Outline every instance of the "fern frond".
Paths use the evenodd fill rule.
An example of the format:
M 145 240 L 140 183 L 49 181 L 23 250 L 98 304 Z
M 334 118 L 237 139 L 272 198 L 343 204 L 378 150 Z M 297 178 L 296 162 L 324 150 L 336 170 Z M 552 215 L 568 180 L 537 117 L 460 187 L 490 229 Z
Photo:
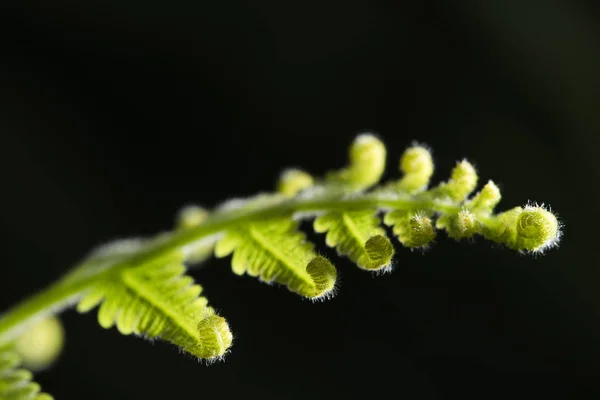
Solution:
M 285 285 L 292 291 L 309 298 L 316 299 L 325 297 L 331 294 L 334 288 L 337 275 L 335 267 L 325 258 L 315 253 L 313 244 L 307 241 L 305 235 L 298 230 L 298 222 L 287 218 L 256 221 L 241 225 L 226 232 L 225 236 L 218 242 L 215 248 L 215 257 L 224 257 L 232 253 L 232 271 L 240 276 L 246 273 L 251 276 L 257 277 L 266 282 L 274 282 Z
M 195 283 L 191 277 L 183 275 L 185 267 L 178 259 L 125 269 L 96 284 L 92 289 L 77 305 L 77 311 L 84 313 L 99 305 L 98 322 L 102 327 L 107 329 L 115 325 L 123 335 L 136 334 L 150 339 L 157 338 L 170 342 L 190 354 L 202 359 L 214 359 L 223 355 L 231 345 L 232 336 L 226 321 L 207 306 L 207 298 L 199 296 L 203 288 Z
M 0 400 L 52 400 L 53 397 L 45 393 L 41 393 L 40 385 L 33 381 L 33 376 L 31 372 L 25 369 L 19 368 L 21 364 L 21 359 L 17 352 L 8 347 L 0 349 Z
M 394 248 L 383 229 L 379 227 L 380 223 L 376 209 L 366 209 L 368 210 L 350 211 L 345 212 L 337 211 L 328 213 L 316 218 L 313 225 L 316 232 L 321 233 L 327 232 L 326 243 L 329 247 L 335 247 L 340 255 L 346 255 L 362 269 L 371 270 L 379 270 L 390 266 L 394 252 Z
M 254 276 L 265 282 L 282 284 L 292 291 L 315 300 L 333 294 L 337 275 L 335 267 L 315 251 L 314 246 L 299 229 L 298 218 L 315 218 L 314 231 L 326 234 L 326 243 L 366 270 L 381 270 L 391 263 L 395 250 L 380 225 L 379 213 L 384 214 L 383 223 L 390 226 L 400 242 L 407 248 L 425 248 L 435 239 L 437 229 L 445 230 L 450 237 L 459 240 L 477 235 L 521 252 L 538 253 L 556 245 L 560 239 L 562 225 L 551 211 L 542 205 L 530 204 L 494 214 L 494 209 L 502 197 L 498 188 L 491 180 L 473 197 L 479 179 L 475 169 L 466 159 L 457 163 L 448 180 L 428 188 L 435 167 L 427 146 L 413 144 L 400 159 L 401 179 L 378 185 L 386 163 L 386 149 L 382 141 L 372 134 L 358 135 L 350 147 L 348 165 L 317 179 L 299 169 L 288 169 L 281 176 L 276 193 L 262 193 L 247 199 L 230 200 L 210 211 L 196 206 L 182 209 L 174 232 L 164 232 L 151 239 L 113 242 L 93 252 L 61 280 L 0 316 L 0 345 L 13 342 L 42 317 L 48 316 L 77 301 L 79 312 L 85 312 L 99 305 L 98 322 L 105 328 L 116 326 L 121 333 L 166 340 L 198 358 L 213 360 L 223 356 L 233 341 L 226 321 L 207 306 L 207 300 L 200 295 L 203 289 L 184 273 L 186 263 L 198 263 L 214 253 L 218 258 L 233 254 L 231 262 L 233 273 Z M 37 397 L 39 391 L 28 375 L 16 375 L 15 379 Z M 0 369 L 0 382 L 11 382 L 13 363 Z

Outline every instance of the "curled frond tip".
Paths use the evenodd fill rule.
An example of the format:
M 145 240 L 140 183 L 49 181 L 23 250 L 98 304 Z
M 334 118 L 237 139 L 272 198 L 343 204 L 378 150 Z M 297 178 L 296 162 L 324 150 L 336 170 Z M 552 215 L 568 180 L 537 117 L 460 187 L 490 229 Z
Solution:
M 307 293 L 307 297 L 308 297 L 314 300 L 331 297 L 334 294 L 337 277 L 337 270 L 325 257 L 317 256 L 309 262 L 306 268 L 306 272 L 310 275 L 315 284 L 315 288 L 313 294 Z
M 554 214 L 543 206 L 527 205 L 519 216 L 516 223 L 517 237 L 517 249 L 533 252 L 541 252 L 558 244 L 561 235 L 559 222 Z

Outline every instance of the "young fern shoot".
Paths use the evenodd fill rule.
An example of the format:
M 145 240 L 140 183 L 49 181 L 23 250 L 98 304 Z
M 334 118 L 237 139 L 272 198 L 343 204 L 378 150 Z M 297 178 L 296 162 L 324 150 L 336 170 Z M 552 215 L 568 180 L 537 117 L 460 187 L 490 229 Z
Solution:
M 457 163 L 448 180 L 429 187 L 435 166 L 427 146 L 414 144 L 405 151 L 399 162 L 401 179 L 379 184 L 386 164 L 386 148 L 380 139 L 370 134 L 362 134 L 355 139 L 350 148 L 348 165 L 318 178 L 298 169 L 288 169 L 281 174 L 276 191 L 226 202 L 211 211 L 198 206 L 187 206 L 179 213 L 176 229 L 148 239 L 131 239 L 114 242 L 94 250 L 66 275 L 48 288 L 25 300 L 0 316 L 0 399 L 48 399 L 31 380 L 31 374 L 16 367 L 20 357 L 18 344 L 50 317 L 72 304 L 82 313 L 98 307 L 98 322 L 104 328 L 116 327 L 122 334 L 167 341 L 193 356 L 209 362 L 223 358 L 232 345 L 232 334 L 225 319 L 217 314 L 201 294 L 203 289 L 184 271 L 212 257 L 230 257 L 234 274 L 253 276 L 264 282 L 279 284 L 300 295 L 313 300 L 330 298 L 335 292 L 337 273 L 332 262 L 320 254 L 299 229 L 299 219 L 313 219 L 314 230 L 325 235 L 325 243 L 366 271 L 389 272 L 397 250 L 381 225 L 389 225 L 402 246 L 413 250 L 429 247 L 440 229 L 456 240 L 480 236 L 523 253 L 541 253 L 557 245 L 561 236 L 561 225 L 554 214 L 543 206 L 530 204 L 498 213 L 493 212 L 501 197 L 498 187 L 490 180 L 472 197 L 478 183 L 478 176 L 473 166 L 465 159 Z

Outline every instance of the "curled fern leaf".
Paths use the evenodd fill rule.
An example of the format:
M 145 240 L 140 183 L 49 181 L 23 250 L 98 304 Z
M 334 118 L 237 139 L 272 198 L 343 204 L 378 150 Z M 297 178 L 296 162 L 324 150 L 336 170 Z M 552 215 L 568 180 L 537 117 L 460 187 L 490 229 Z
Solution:
M 466 202 L 465 205 L 468 209 L 485 214 L 491 214 L 496 205 L 498 204 L 501 199 L 500 189 L 496 185 L 494 182 L 490 180 L 483 187 L 474 197 Z
M 521 251 L 542 252 L 557 245 L 561 237 L 561 225 L 553 214 L 542 206 L 532 205 L 527 205 L 524 207 L 517 207 L 499 214 L 491 220 L 489 224 L 482 229 L 483 236 L 491 240 L 498 242 L 503 243 L 510 248 Z
M 466 160 L 462 160 L 453 168 L 450 179 L 446 182 L 440 183 L 437 187 L 432 190 L 432 194 L 436 197 L 449 198 L 453 201 L 463 201 L 476 187 L 478 180 L 478 176 L 472 164 Z
M 208 307 L 206 298 L 199 296 L 203 288 L 195 283 L 191 277 L 183 275 L 185 267 L 178 259 L 165 263 L 157 263 L 125 269 L 97 284 L 79 303 L 76 309 L 80 312 L 86 312 L 100 304 L 98 315 L 99 324 L 107 329 L 115 325 L 121 333 L 127 335 L 133 333 L 150 339 L 159 338 L 175 344 L 188 353 L 202 359 L 214 359 L 223 355 L 232 343 L 232 335 L 225 320 Z
M 430 218 L 425 212 L 409 212 L 402 210 L 395 210 L 385 214 L 384 223 L 393 227 L 393 232 L 397 235 L 400 242 L 405 246 L 409 248 L 426 248 L 435 237 L 436 233 Z
M 20 368 L 21 360 L 20 356 L 14 351 L 9 348 L 0 349 L 0 400 L 53 400 L 52 396 L 45 393 L 41 393 L 40 385 L 32 381 L 33 375 L 27 370 Z
M 426 189 L 434 170 L 434 166 L 431 154 L 427 147 L 421 145 L 415 144 L 406 150 L 400 160 L 400 170 L 404 175 L 397 185 L 398 189 L 405 191 L 412 194 Z
M 384 172 L 387 152 L 385 146 L 382 141 L 372 134 L 360 134 L 353 142 L 349 150 L 349 164 L 347 167 L 337 171 L 333 171 L 328 174 L 327 179 L 329 182 L 342 184 L 356 190 L 365 189 L 377 183 Z
M 306 172 L 295 168 L 290 168 L 283 171 L 280 175 L 277 187 L 277 191 L 283 195 L 288 197 L 292 197 L 303 190 L 310 187 L 314 184 L 314 180 L 312 176 Z
M 378 210 L 366 210 L 342 212 L 338 211 L 325 214 L 316 218 L 314 222 L 314 230 L 319 233 L 327 232 L 326 239 L 326 244 L 331 247 L 336 247 L 339 254 L 347 256 L 361 268 L 369 270 L 378 270 L 389 267 L 394 253 L 394 248 L 383 229 L 379 227 L 380 221 L 376 214 Z
M 240 276 L 247 272 L 250 276 L 258 277 L 264 282 L 274 282 L 285 285 L 292 291 L 312 299 L 322 298 L 332 293 L 334 288 L 337 275 L 336 269 L 328 260 L 314 252 L 314 245 L 306 240 L 304 233 L 298 231 L 298 222 L 291 219 L 284 218 L 275 220 L 250 222 L 228 231 L 215 247 L 215 256 L 224 257 L 232 253 L 232 271 Z

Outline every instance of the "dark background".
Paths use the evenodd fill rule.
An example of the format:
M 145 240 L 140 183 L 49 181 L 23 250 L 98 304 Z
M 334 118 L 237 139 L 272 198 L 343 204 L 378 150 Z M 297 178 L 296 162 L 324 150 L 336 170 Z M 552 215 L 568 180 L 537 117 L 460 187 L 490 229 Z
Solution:
M 211 207 L 226 199 L 272 189 L 281 168 L 298 165 L 317 175 L 345 164 L 347 147 L 358 132 L 373 131 L 387 143 L 390 157 L 387 178 L 394 178 L 399 155 L 414 139 L 432 146 L 437 167 L 434 183 L 446 178 L 455 161 L 467 156 L 478 168 L 482 181 L 493 178 L 504 191 L 500 211 L 533 200 L 550 204 L 566 225 L 562 246 L 540 257 L 520 255 L 482 240 L 458 244 L 441 234 L 432 250 L 423 255 L 398 247 L 394 274 L 374 278 L 324 247 L 324 238 L 313 234 L 319 249 L 335 259 L 340 272 L 340 292 L 332 301 L 314 304 L 279 288 L 231 274 L 227 260 L 212 260 L 205 268 L 190 272 L 205 288 L 210 302 L 229 320 L 236 342 L 225 362 L 208 367 L 178 353 L 171 345 L 143 341 L 99 328 L 94 313 L 81 316 L 70 310 L 63 315 L 68 344 L 55 367 L 36 376 L 43 388 L 60 399 L 124 399 L 237 398 L 286 399 L 371 396 L 417 399 L 474 398 L 597 398 L 600 391 L 594 383 L 600 376 L 600 273 L 597 256 L 598 159 L 600 119 L 600 16 L 596 2 L 509 0 L 416 2 L 376 1 L 287 1 L 153 2 L 129 0 L 97 1 L 2 5 L 0 67 L 0 227 L 1 231 L 0 310 L 50 283 L 97 244 L 116 238 L 151 234 L 171 228 L 176 210 L 191 202 Z

